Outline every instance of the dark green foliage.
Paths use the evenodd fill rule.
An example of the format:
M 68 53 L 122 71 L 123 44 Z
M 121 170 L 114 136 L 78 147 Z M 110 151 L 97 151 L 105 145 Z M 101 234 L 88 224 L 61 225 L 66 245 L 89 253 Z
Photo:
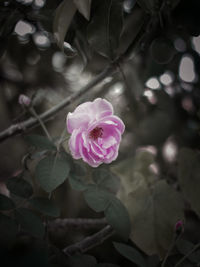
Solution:
M 94 185 L 92 185 L 85 191 L 84 192 L 84 196 L 87 203 L 91 208 L 97 212 L 104 211 L 107 220 L 110 225 L 112 225 L 118 235 L 122 237 L 125 240 L 127 240 L 129 236 L 131 228 L 130 222 L 129 215 L 126 209 L 119 199 L 118 199 L 112 194 Z
M 11 210 L 15 208 L 15 205 L 13 201 L 8 197 L 4 195 L 0 194 L 0 210 Z
M 29 198 L 33 194 L 33 190 L 31 185 L 27 181 L 20 177 L 13 177 L 15 178 L 10 178 L 6 183 L 8 189 L 11 193 L 24 198 Z
M 60 215 L 60 211 L 58 207 L 54 204 L 54 202 L 46 198 L 38 197 L 37 197 L 30 199 L 29 202 L 35 209 L 46 215 L 54 217 L 58 217 Z
M 56 150 L 56 147 L 53 142 L 52 142 L 46 137 L 38 135 L 29 135 L 25 137 L 25 140 L 32 146 L 40 150 Z
M 70 170 L 70 166 L 66 158 L 62 156 L 62 157 L 58 155 L 56 156 L 49 156 L 41 160 L 37 165 L 35 174 L 37 180 L 41 186 L 46 192 L 50 192 L 54 190 L 55 189 L 67 179 Z
M 29 234 L 42 239 L 44 237 L 45 231 L 44 225 L 39 217 L 29 210 L 24 208 L 20 208 L 15 211 L 15 217 L 17 221 L 20 225 L 22 230 L 26 231 Z
M 147 266 L 146 262 L 143 256 L 134 248 L 125 244 L 116 242 L 113 242 L 115 249 L 122 255 L 126 258 L 128 259 L 132 262 L 136 264 L 140 267 L 147 267 Z
M 10 217 L 1 213 L 0 214 L 0 247 L 8 246 L 12 245 L 15 240 L 18 230 L 18 226 L 14 220 Z

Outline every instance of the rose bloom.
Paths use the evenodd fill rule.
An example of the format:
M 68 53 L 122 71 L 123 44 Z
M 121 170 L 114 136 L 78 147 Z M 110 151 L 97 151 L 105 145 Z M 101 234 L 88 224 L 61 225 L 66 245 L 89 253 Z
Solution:
M 67 129 L 71 136 L 69 140 L 69 147 L 72 155 L 74 159 L 79 159 L 81 158 L 91 166 L 96 167 L 103 163 L 110 163 L 116 159 L 118 155 L 118 151 L 121 138 L 125 128 L 124 124 L 121 119 L 113 114 L 113 108 L 110 102 L 104 99 L 98 98 L 91 102 L 86 102 L 78 106 L 73 113 L 68 112 L 67 119 Z

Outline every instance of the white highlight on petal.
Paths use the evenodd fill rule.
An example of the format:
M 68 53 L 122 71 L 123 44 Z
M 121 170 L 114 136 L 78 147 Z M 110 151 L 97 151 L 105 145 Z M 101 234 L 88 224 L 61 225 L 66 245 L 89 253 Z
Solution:
M 179 67 L 179 75 L 182 80 L 186 82 L 194 82 L 196 77 L 194 66 L 193 58 L 190 56 L 186 55 L 182 57 Z
M 155 77 L 151 77 L 153 78 L 148 79 L 145 85 L 149 88 L 152 89 L 157 90 L 155 89 L 160 89 L 160 84 L 157 78 Z

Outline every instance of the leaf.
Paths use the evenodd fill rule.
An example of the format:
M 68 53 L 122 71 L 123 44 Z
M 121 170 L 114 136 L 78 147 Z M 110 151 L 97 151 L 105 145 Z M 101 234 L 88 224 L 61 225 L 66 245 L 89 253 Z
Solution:
M 92 176 L 93 179 L 95 183 L 103 189 L 109 190 L 111 192 L 116 194 L 120 187 L 120 181 L 119 177 L 118 177 L 109 171 L 104 169 L 97 169 L 93 171 Z
M 189 202 L 191 205 L 192 209 L 200 216 L 200 196 L 199 192 L 200 184 L 200 154 L 197 152 L 191 149 L 187 148 L 182 148 L 179 154 L 178 169 L 178 180 L 180 184 L 181 189 L 185 197 Z
M 31 185 L 27 181 L 20 177 L 15 177 L 7 180 L 6 185 L 8 189 L 11 193 L 24 198 L 28 198 L 33 194 L 33 190 Z
M 76 6 L 76 7 L 81 14 L 88 20 L 90 19 L 90 14 L 91 4 L 92 0 L 73 0 Z
M 101 0 L 96 3 L 96 7 L 94 12 L 94 16 L 93 16 L 89 25 L 87 29 L 87 37 L 89 43 L 95 51 L 102 55 L 111 59 L 116 58 L 117 54 L 116 54 L 119 44 L 120 35 L 122 30 L 123 24 L 123 0 Z
M 2 246 L 4 247 L 10 244 L 10 243 L 12 244 L 15 240 L 18 231 L 18 227 L 15 221 L 9 217 L 5 215 L 0 213 L 0 244 L 4 245 Z
M 75 13 L 77 8 L 76 7 L 76 6 L 72 0 L 65 0 L 63 1 L 62 1 L 56 10 L 55 17 L 53 23 L 53 30 L 55 37 L 55 38 L 57 41 L 58 46 L 63 50 L 63 45 L 66 34 L 69 28 Z
M 73 189 L 79 191 L 83 191 L 87 189 L 88 187 L 86 183 L 85 182 L 83 177 L 76 176 L 74 175 L 70 175 L 69 178 L 69 182 L 72 188 Z
M 13 201 L 8 197 L 4 195 L 0 194 L 0 210 L 10 210 L 15 208 L 15 205 Z
M 25 140 L 31 145 L 41 150 L 56 150 L 56 147 L 53 142 L 52 142 L 47 138 L 43 136 L 37 135 L 28 135 L 30 136 L 25 136 Z
M 89 207 L 96 211 L 96 212 L 100 212 L 105 210 L 108 206 L 110 204 L 110 200 L 111 194 L 106 191 L 103 190 L 94 185 L 95 186 L 90 186 L 84 193 L 84 197 Z
M 128 239 L 131 231 L 131 225 L 129 215 L 127 210 L 120 200 L 113 196 L 114 197 L 110 198 L 110 202 L 109 205 L 104 212 L 105 214 L 105 216 L 108 222 L 123 239 L 126 240 Z
M 184 217 L 183 210 L 183 203 L 181 198 L 179 194 L 164 181 L 159 181 L 155 183 L 153 187 L 149 187 L 144 179 L 144 178 L 138 176 L 138 178 L 143 179 L 143 184 L 136 190 L 135 188 L 134 192 L 130 193 L 127 199 L 127 207 L 131 217 L 132 223 L 132 230 L 131 237 L 138 247 L 145 251 L 148 255 L 152 255 L 158 253 L 162 257 L 166 252 L 170 244 L 173 237 L 174 231 L 174 226 L 176 222 Z
M 136 264 L 140 267 L 146 267 L 147 265 L 144 258 L 143 257 L 136 249 L 132 247 L 122 243 L 114 242 L 113 242 L 115 249 L 122 255 L 126 258 L 130 260 L 132 262 Z
M 43 224 L 39 217 L 37 216 L 29 210 L 24 208 L 21 208 L 16 211 L 15 212 L 15 216 L 17 220 L 21 226 L 23 230 L 27 231 L 28 233 L 34 236 L 41 238 L 43 238 L 45 233 L 45 229 Z
M 137 154 L 135 158 L 130 158 L 118 164 L 115 170 L 120 177 L 122 186 L 118 194 L 118 195 L 122 202 L 126 207 L 130 216 L 131 222 L 131 233 L 130 237 L 135 244 L 148 255 L 152 255 L 157 254 L 161 257 L 163 257 L 171 244 L 174 233 L 174 227 L 177 221 L 184 219 L 184 204 L 181 195 L 177 192 L 163 180 L 159 180 L 155 175 L 152 175 L 148 167 L 148 161 L 151 165 L 152 159 L 145 154 L 141 156 Z
M 70 169 L 69 163 L 68 162 L 65 157 L 60 157 L 48 156 L 40 161 L 36 167 L 36 173 L 35 171 L 37 181 L 39 182 L 41 186 L 46 192 L 50 192 L 52 191 L 65 181 L 68 176 Z
M 43 213 L 46 215 L 54 217 L 58 217 L 60 215 L 60 211 L 58 207 L 50 200 L 46 198 L 38 197 L 37 197 L 30 199 L 29 202 L 34 208 Z

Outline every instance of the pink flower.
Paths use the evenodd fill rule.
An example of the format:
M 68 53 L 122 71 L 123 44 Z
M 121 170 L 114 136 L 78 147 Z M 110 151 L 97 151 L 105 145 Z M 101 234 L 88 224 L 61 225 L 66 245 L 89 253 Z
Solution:
M 27 96 L 23 94 L 21 94 L 18 99 L 19 104 L 22 105 L 29 107 L 28 106 L 30 105 L 31 101 L 31 99 Z
M 67 129 L 71 136 L 69 140 L 69 147 L 72 155 L 74 159 L 79 159 L 81 158 L 91 166 L 96 167 L 103 163 L 110 163 L 116 159 L 118 155 L 118 151 L 121 138 L 125 128 L 124 124 L 119 117 L 113 115 L 113 108 L 110 102 L 104 99 L 98 98 L 91 102 L 86 102 L 78 106 L 73 113 L 68 113 L 67 118 Z

